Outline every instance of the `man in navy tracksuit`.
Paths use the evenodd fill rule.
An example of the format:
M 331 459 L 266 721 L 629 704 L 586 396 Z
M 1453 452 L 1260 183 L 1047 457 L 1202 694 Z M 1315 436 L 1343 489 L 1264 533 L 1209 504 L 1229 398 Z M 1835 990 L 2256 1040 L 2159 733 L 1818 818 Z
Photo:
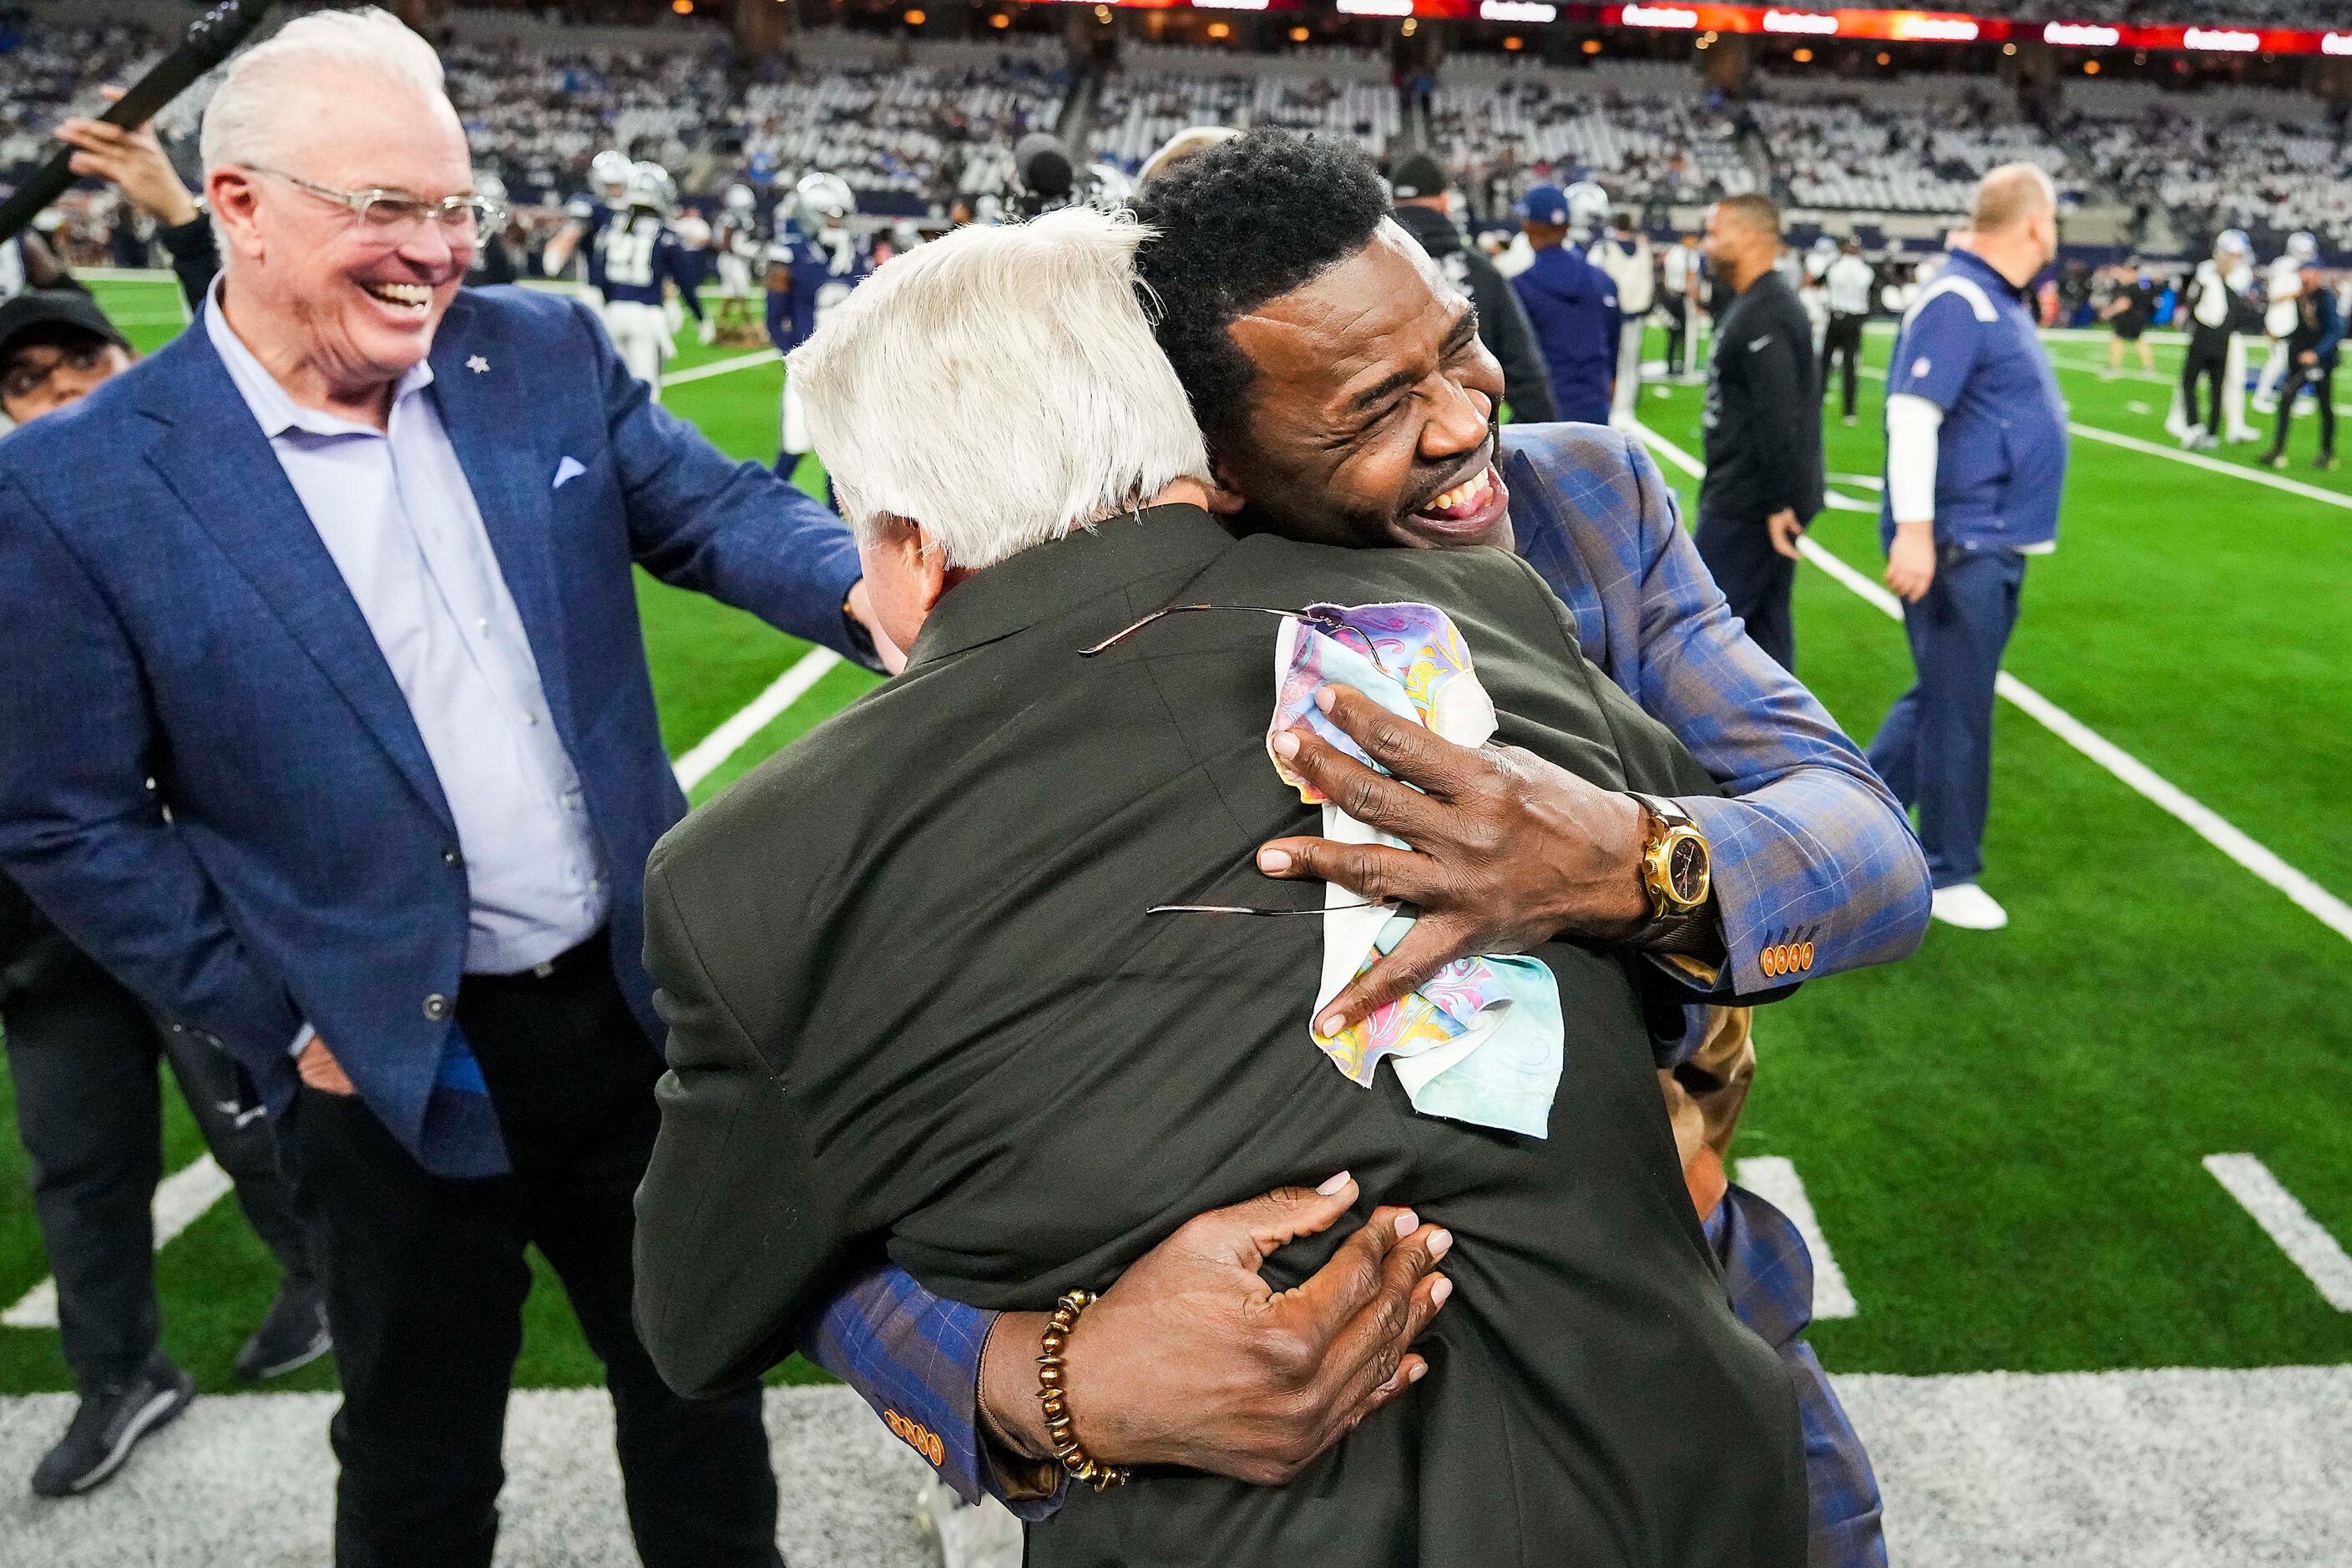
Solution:
M 1532 186 L 1517 207 L 1536 258 L 1511 282 L 1528 313 L 1547 366 L 1559 420 L 1608 425 L 1619 353 L 1620 318 L 1616 288 L 1607 274 L 1566 243 L 1570 236 L 1569 204 L 1565 193 L 1554 184 Z
M 1979 185 L 1968 241 L 1908 310 L 1892 356 L 1885 413 L 1888 454 L 1880 532 L 1888 554 L 1886 584 L 1899 597 L 1918 680 L 1896 703 L 1868 749 L 1868 759 L 1906 806 L 1914 806 L 1931 875 L 1933 916 L 1962 929 L 1999 930 L 2008 916 L 1978 883 L 1989 802 L 1992 716 L 2000 663 L 2017 616 L 2028 557 L 2054 550 L 2067 455 L 2066 408 L 2036 331 L 2028 289 L 2057 254 L 2056 199 L 2046 174 L 2028 163 L 1990 170 Z
M 2263 461 L 2278 469 L 2286 467 L 2285 449 L 2297 397 L 2306 385 L 2315 390 L 2320 433 L 2319 451 L 2314 466 L 2326 470 L 2335 467 L 2336 415 L 2333 394 L 2333 376 L 2346 327 L 2334 290 L 2322 286 L 2316 265 L 2306 262 L 2302 268 L 2295 324 L 2284 343 L 2292 363 L 2280 391 L 2273 443 Z

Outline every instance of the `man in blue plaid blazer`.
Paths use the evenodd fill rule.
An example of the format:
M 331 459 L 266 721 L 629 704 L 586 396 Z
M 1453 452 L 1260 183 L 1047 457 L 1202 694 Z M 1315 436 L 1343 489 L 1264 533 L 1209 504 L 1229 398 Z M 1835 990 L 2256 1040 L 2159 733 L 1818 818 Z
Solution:
M 1815 1564 L 1864 1565 L 1884 1562 L 1877 1489 L 1865 1455 L 1801 1333 L 1811 1315 L 1811 1262 L 1791 1224 L 1768 1203 L 1725 1182 L 1720 1157 L 1747 1081 L 1746 1005 L 1784 995 L 1792 982 L 1900 958 L 1916 948 L 1928 918 L 1926 864 L 1899 806 L 1817 700 L 1750 641 L 1697 557 L 1654 463 L 1624 436 L 1588 425 L 1490 427 L 1501 379 L 1472 333 L 1466 302 L 1411 257 L 1411 240 L 1382 223 L 1378 188 L 1351 153 L 1258 132 L 1191 158 L 1144 194 L 1142 216 L 1160 231 L 1139 259 L 1164 310 L 1159 331 L 1207 433 L 1233 524 L 1344 542 L 1431 545 L 1510 542 L 1561 597 L 1583 654 L 1688 746 L 1725 793 L 1677 801 L 1709 838 L 1716 891 L 1711 941 L 1648 954 L 1685 1003 L 1684 1028 L 1658 1027 L 1662 1074 L 1691 1185 L 1740 1317 L 1781 1352 L 1802 1394 Z M 811 1350 L 859 1388 L 966 1498 L 993 1491 L 1027 1518 L 1051 1513 L 1058 1494 L 1028 1487 L 977 1420 L 982 1373 L 1019 1334 L 996 1332 L 999 1317 L 936 1298 L 901 1272 L 877 1268 L 823 1314 Z M 1184 1426 L 1186 1462 L 1249 1479 L 1285 1472 L 1216 1427 L 1224 1418 L 1202 1401 L 1124 1412 L 1138 1426 Z M 1132 1349 L 1188 1371 L 1194 1389 L 1214 1383 L 1208 1363 L 1249 1331 L 1239 1316 L 1160 1314 L 1157 1342 Z M 1528 863 L 1555 858 L 1530 821 L 1515 822 L 1514 857 Z M 1305 872 L 1345 870 L 1291 842 Z M 1394 473 L 1397 506 L 1381 500 L 1381 473 Z M 1129 1273 L 1160 1281 L 1152 1255 Z

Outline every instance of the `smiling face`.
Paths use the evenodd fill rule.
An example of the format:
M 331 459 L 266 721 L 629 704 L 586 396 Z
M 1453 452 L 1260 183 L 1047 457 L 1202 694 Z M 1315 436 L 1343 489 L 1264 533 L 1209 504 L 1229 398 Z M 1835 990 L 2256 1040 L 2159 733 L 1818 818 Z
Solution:
M 346 205 L 273 175 L 231 165 L 211 171 L 207 189 L 231 244 L 227 264 L 230 323 L 297 400 L 334 405 L 375 399 L 428 353 L 437 326 L 473 259 L 477 239 L 428 220 L 408 234 L 373 232 Z M 273 137 L 268 169 L 332 190 L 381 189 L 433 201 L 471 191 L 473 179 L 465 135 L 446 99 L 427 99 L 415 87 L 352 68 L 322 67 L 278 110 L 279 126 L 300 131 Z
M 1242 507 L 1244 524 L 1309 542 L 1350 545 L 1430 547 L 1511 543 L 1507 492 L 1496 468 L 1495 422 L 1503 394 L 1500 366 L 1477 336 L 1475 311 L 1410 236 L 1390 221 L 1362 250 L 1233 321 L 1229 336 L 1255 368 L 1245 442 L 1217 454 L 1216 468 L 1225 510 Z

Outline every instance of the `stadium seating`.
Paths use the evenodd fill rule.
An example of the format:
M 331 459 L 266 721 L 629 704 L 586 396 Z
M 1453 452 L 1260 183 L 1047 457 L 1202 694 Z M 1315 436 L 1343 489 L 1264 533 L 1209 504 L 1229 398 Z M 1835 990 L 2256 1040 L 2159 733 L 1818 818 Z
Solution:
M 1685 93 L 1631 95 L 1619 81 L 1589 88 L 1579 75 L 1519 71 L 1484 81 L 1447 79 L 1433 93 L 1430 125 L 1482 216 L 1497 216 L 1517 187 L 1539 179 L 1597 178 L 1622 201 L 1703 201 L 1757 188 L 1758 174 L 1738 142 L 1738 127 L 1729 114 L 1706 107 L 1695 94 L 1696 76 L 1684 71 Z
M 2052 174 L 2064 195 L 2080 195 L 2081 183 L 2065 153 L 2038 128 L 1998 112 L 1986 100 L 1973 99 L 1927 107 L 1838 98 L 1801 103 L 1758 102 L 1750 107 L 1784 196 L 1799 206 L 1903 213 L 1957 213 L 1968 208 L 1975 182 L 1988 169 L 2004 162 L 2031 161 Z
M 1255 58 L 1237 56 L 1234 51 L 1139 46 L 1127 49 L 1122 69 L 1102 81 L 1089 121 L 1090 153 L 1133 172 L 1173 132 L 1192 124 L 1273 125 L 1348 138 L 1380 156 L 1402 129 L 1398 95 L 1389 81 L 1386 64 L 1366 51 L 1320 49 Z
M 954 196 L 1002 193 L 1011 172 L 1011 147 L 1024 133 L 1054 126 L 1063 108 L 1066 77 L 1030 60 L 1006 59 L 992 66 L 878 68 L 859 66 L 794 67 L 751 86 L 732 116 L 741 129 L 743 154 L 787 174 L 821 170 L 839 174 L 860 192 L 894 192 L 943 202 Z

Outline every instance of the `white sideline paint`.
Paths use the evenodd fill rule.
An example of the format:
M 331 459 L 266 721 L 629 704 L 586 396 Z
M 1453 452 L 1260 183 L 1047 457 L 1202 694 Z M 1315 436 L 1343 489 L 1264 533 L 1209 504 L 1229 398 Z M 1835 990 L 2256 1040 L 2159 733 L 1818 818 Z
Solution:
M 783 357 L 780 351 L 770 348 L 708 363 L 673 374 L 665 374 L 661 379 L 663 387 L 674 386 L 777 362 Z
M 813 647 L 748 705 L 723 723 L 676 762 L 674 769 L 682 789 L 690 792 L 842 660 L 831 648 Z
M 1858 1305 L 1828 1243 L 1802 1183 L 1790 1160 L 1779 1156 L 1756 1156 L 1738 1161 L 1736 1181 L 1781 1211 L 1796 1227 L 1811 1257 L 1814 1279 L 1812 1316 L 1816 1319 L 1850 1319 L 1858 1315 Z
M 2278 890 L 2346 940 L 2352 941 L 2352 907 L 2128 753 L 2007 672 L 1997 677 L 1996 691 L 2147 800 L 2177 818 L 2233 861 Z M 1894 619 L 1901 619 L 1901 605 L 1895 595 L 1809 537 L 1800 537 L 1799 547 L 1804 558 Z M 1638 423 L 1634 430 L 1656 451 L 1694 478 L 1704 477 L 1705 465 L 1670 441 Z M 2159 456 L 2187 456 L 2151 447 Z
M 1865 1443 L 1884 1492 L 1890 1558 L 1906 1568 L 1979 1568 L 2063 1564 L 2064 1568 L 2346 1568 L 2352 1563 L 2352 1489 L 2344 1487 L 2342 1456 L 2352 1451 L 2352 1366 L 2224 1370 L 2183 1368 L 2043 1374 L 1835 1375 L 1832 1384 Z M 0 1568 L 315 1568 L 331 1559 L 334 1465 L 325 1436 L 337 1395 L 320 1393 L 205 1396 L 142 1447 L 117 1479 L 88 1496 L 56 1504 L 0 1489 Z M 917 1499 L 929 1472 L 846 1387 L 768 1389 L 764 1407 L 780 1494 L 779 1545 L 795 1568 L 940 1568 L 940 1546 L 920 1520 Z M 634 1568 L 608 1399 L 600 1389 L 518 1390 L 509 1402 L 498 1561 L 501 1568 Z M 72 1394 L 0 1397 L 0 1479 L 25 1476 L 72 1416 Z
M 2320 1225 L 2256 1156 L 2245 1153 L 2208 1155 L 2201 1163 L 2271 1237 L 2338 1312 L 2352 1312 L 2352 1258 L 2328 1231 Z
M 2347 510 L 2352 510 L 2352 496 L 2284 477 L 2275 472 L 2233 464 L 2204 455 L 2071 420 L 2067 428 L 2074 435 L 2247 481 Z M 1885 381 L 1885 372 L 1864 366 L 1862 374 L 1872 380 Z
M 206 1152 L 194 1163 L 158 1184 L 151 1205 L 154 1247 L 160 1251 L 232 1188 L 231 1179 Z M 54 1278 L 44 1279 L 0 1317 L 0 1326 L 20 1329 L 55 1329 L 58 1325 L 58 1303 Z
M 682 789 L 689 792 L 789 707 L 841 660 L 839 654 L 818 647 L 805 654 L 741 710 L 729 719 L 673 764 Z M 231 1189 L 231 1180 L 208 1153 L 158 1184 L 152 1204 L 154 1246 L 159 1251 Z M 26 1330 L 54 1329 L 58 1325 L 55 1280 L 46 1278 L 0 1316 L 0 1326 Z

